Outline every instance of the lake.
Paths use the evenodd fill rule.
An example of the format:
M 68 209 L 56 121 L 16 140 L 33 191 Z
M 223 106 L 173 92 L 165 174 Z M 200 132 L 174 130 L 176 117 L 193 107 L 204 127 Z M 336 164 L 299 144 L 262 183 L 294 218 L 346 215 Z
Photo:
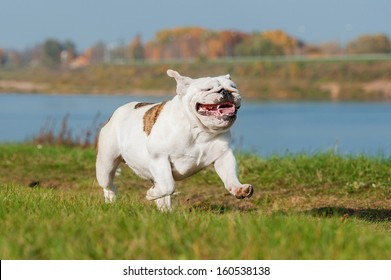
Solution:
M 277 102 L 248 102 L 244 101 L 232 130 L 234 148 L 240 151 L 254 152 L 264 156 L 269 156 L 275 154 L 282 155 L 288 153 L 314 153 L 332 150 L 344 155 L 355 155 L 359 154 L 391 156 L 391 103 L 336 103 L 328 102 L 324 103 L 292 102 L 285 103 Z M 105 122 L 115 109 L 121 105 L 133 101 L 159 102 L 168 98 L 156 97 L 84 95 L 7 94 L 0 94 L 0 142 L 22 142 L 30 139 L 40 131 L 49 120 L 59 128 L 64 117 L 69 114 L 68 124 L 72 129 L 74 135 L 81 134 L 87 129 Z

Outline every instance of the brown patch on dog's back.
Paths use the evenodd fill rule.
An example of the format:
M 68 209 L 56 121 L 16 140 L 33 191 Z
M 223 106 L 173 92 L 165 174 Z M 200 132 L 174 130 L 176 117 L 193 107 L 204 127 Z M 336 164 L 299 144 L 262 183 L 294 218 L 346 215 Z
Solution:
M 144 130 L 148 136 L 150 134 L 153 127 L 166 102 L 163 102 L 152 107 L 148 110 L 146 112 L 143 118 L 144 126 Z
M 136 109 L 146 106 L 154 104 L 155 103 L 143 102 L 139 102 L 141 103 L 137 103 L 134 108 L 135 109 Z

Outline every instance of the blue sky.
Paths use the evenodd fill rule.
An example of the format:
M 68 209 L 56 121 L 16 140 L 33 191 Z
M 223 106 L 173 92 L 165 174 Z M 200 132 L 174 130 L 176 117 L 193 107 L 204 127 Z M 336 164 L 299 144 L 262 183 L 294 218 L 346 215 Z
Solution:
M 345 43 L 361 34 L 372 33 L 385 33 L 391 36 L 391 0 L 329 0 L 325 1 L 295 0 L 244 0 L 240 1 L 222 0 L 194 0 L 190 1 L 170 0 L 157 1 L 149 0 L 62 0 L 1 0 L 0 7 L 0 48 L 15 48 L 21 50 L 41 42 L 48 38 L 54 38 L 60 40 L 72 40 L 81 51 L 100 41 L 107 43 L 129 42 L 136 34 L 141 34 L 144 41 L 151 39 L 158 30 L 182 26 L 199 26 L 216 30 L 227 29 L 233 29 L 248 32 L 275 29 L 282 29 L 290 34 L 303 40 L 308 43 L 317 43 L 331 41 Z

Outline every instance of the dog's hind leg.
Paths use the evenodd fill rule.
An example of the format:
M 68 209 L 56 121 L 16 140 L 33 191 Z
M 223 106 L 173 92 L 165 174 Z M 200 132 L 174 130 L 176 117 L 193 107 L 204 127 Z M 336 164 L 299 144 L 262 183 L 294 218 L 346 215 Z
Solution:
M 117 191 L 114 182 L 115 173 L 118 166 L 123 160 L 122 156 L 120 155 L 119 150 L 113 138 L 109 138 L 107 134 L 105 133 L 107 128 L 103 127 L 100 133 L 97 146 L 96 169 L 96 176 L 98 183 L 103 189 L 105 202 L 107 203 L 114 202 L 117 196 Z

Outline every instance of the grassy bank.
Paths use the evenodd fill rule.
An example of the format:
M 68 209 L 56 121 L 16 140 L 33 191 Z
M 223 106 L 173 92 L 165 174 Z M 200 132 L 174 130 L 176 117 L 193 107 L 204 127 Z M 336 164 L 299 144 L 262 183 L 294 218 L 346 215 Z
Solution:
M 120 196 L 119 202 L 112 205 L 104 205 L 101 191 L 94 178 L 94 149 L 25 145 L 0 145 L 0 259 L 7 259 L 343 259 L 391 259 L 391 158 L 343 157 L 334 154 L 302 155 L 275 157 L 264 159 L 250 155 L 238 155 L 240 179 L 255 186 L 255 195 L 250 199 L 238 201 L 227 193 L 211 168 L 177 184 L 179 194 L 174 198 L 175 212 L 168 214 L 158 212 L 152 204 L 144 199 L 146 190 L 150 187 L 150 183 L 140 179 L 124 166 L 120 175 L 116 178 Z
M 170 68 L 175 69 L 184 74 L 193 77 L 212 76 L 230 73 L 245 98 L 251 99 L 276 100 L 391 100 L 391 59 L 387 56 L 376 59 L 370 57 L 357 59 L 349 57 L 345 59 L 261 59 L 202 61 L 191 63 L 185 61 L 154 64 L 142 63 L 127 65 L 94 65 L 79 69 L 57 69 L 33 68 L 0 70 L 0 92 L 37 92 L 60 93 L 121 93 L 172 94 L 176 88 L 173 80 L 167 77 L 166 70 Z

